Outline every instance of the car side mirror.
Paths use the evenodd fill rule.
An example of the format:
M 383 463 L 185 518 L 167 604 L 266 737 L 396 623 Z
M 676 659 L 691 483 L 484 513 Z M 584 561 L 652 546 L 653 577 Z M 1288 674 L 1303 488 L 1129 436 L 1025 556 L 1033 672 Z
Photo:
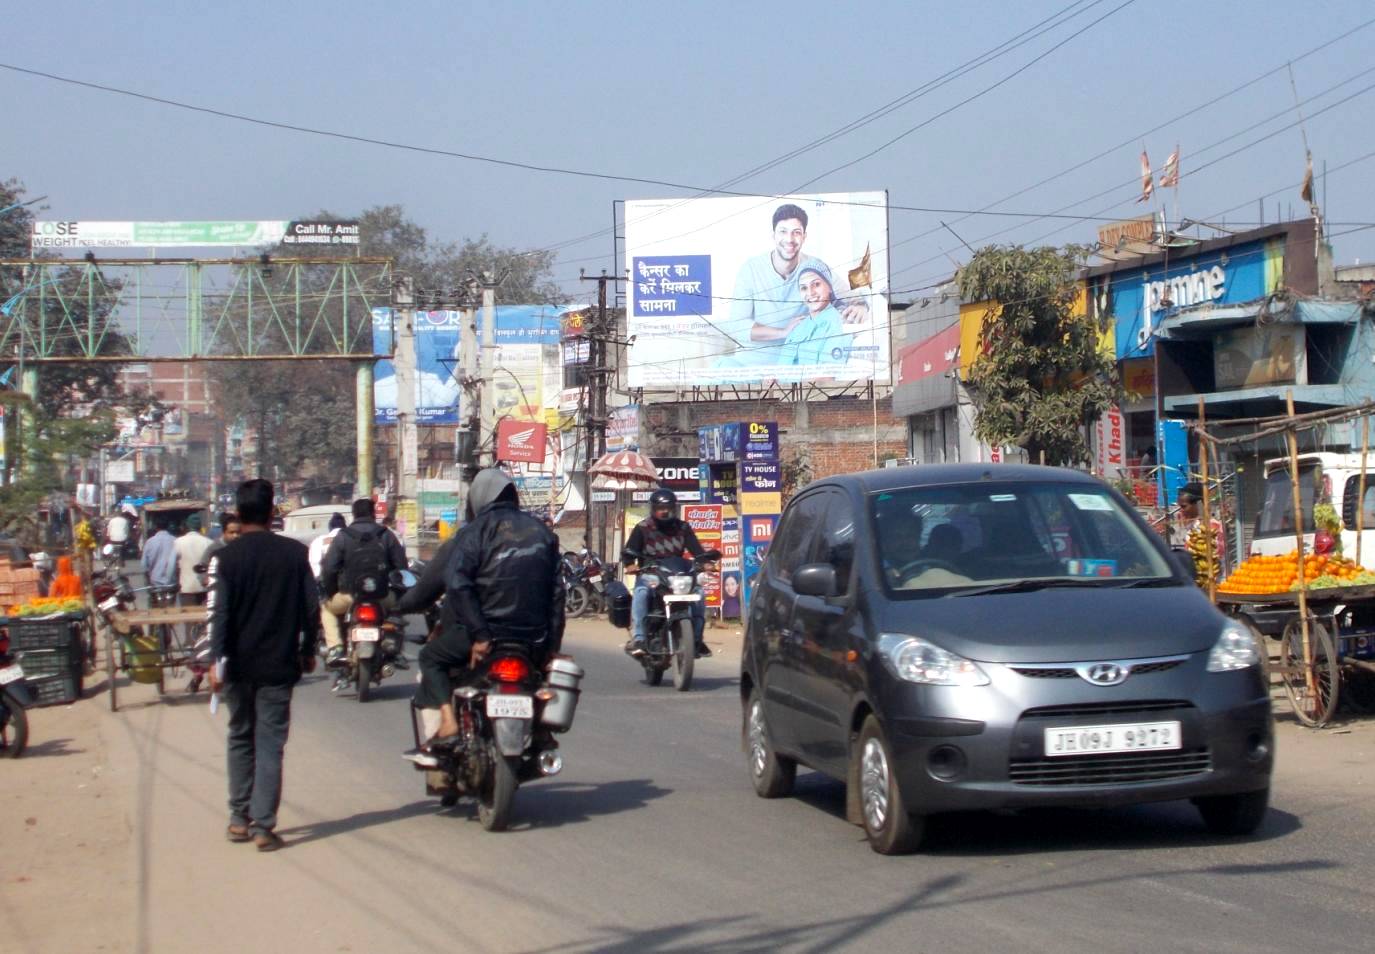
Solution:
M 806 564 L 797 569 L 793 576 L 793 589 L 799 595 L 827 598 L 837 595 L 837 576 L 835 567 L 825 563 Z

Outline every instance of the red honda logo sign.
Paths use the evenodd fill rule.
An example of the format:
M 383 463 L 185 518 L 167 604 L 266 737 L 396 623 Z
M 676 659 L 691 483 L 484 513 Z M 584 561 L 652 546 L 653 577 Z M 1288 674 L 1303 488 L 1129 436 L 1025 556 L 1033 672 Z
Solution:
M 503 461 L 543 464 L 546 454 L 547 424 L 506 419 L 499 422 L 497 429 L 497 459 Z

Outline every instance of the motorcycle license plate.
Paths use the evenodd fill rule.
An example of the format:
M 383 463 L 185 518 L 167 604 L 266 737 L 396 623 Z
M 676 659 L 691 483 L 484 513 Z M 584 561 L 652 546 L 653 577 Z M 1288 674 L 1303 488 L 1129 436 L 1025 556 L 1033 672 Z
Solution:
M 528 719 L 533 718 L 533 697 L 523 695 L 503 695 L 493 694 L 486 697 L 486 713 L 489 718 L 517 718 Z
M 603 577 L 599 574 L 588 576 L 589 582 L 593 584 L 600 583 Z
M 25 677 L 22 667 L 16 664 L 0 670 L 0 686 L 21 680 Z
M 380 638 L 380 629 L 375 627 L 356 627 L 351 632 L 351 637 L 354 642 L 377 642 Z
M 104 612 L 108 612 L 120 608 L 120 602 L 118 597 L 112 596 L 98 604 L 98 609 Z

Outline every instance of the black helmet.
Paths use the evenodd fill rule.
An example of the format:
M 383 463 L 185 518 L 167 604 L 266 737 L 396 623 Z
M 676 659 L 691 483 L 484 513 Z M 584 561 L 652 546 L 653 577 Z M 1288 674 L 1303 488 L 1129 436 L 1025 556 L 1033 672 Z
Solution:
M 678 517 L 678 504 L 676 496 L 671 490 L 661 488 L 656 490 L 650 495 L 649 502 L 650 515 L 662 529 Z M 660 517 L 657 511 L 667 508 L 670 512 L 667 517 Z

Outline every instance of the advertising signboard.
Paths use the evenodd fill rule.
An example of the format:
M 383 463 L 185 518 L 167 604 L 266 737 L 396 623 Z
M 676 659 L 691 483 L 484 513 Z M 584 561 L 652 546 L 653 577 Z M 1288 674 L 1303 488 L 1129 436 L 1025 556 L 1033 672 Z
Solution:
M 722 522 L 722 527 L 720 572 L 722 593 L 721 616 L 725 619 L 736 619 L 741 617 L 742 594 L 741 569 L 741 546 L 740 519 L 736 516 L 725 516 Z
M 542 464 L 546 455 L 547 428 L 546 424 L 510 419 L 502 419 L 497 426 L 497 459 L 501 461 Z
M 723 521 L 723 509 L 721 505 L 703 504 L 692 504 L 682 508 L 682 519 L 690 525 L 703 548 L 707 550 L 722 549 Z M 709 572 L 707 584 L 703 587 L 707 607 L 719 607 L 721 603 L 721 577 L 719 572 Z
M 626 268 L 630 277 L 626 327 L 636 343 L 630 350 L 629 387 L 668 388 L 707 384 L 751 384 L 771 381 L 870 380 L 886 384 L 889 374 L 887 193 L 875 191 L 782 197 L 731 197 L 628 201 L 625 205 Z
M 696 502 L 701 500 L 699 481 L 699 463 L 694 457 L 672 458 L 657 457 L 651 459 L 659 479 L 659 486 L 665 489 L 672 490 L 680 503 Z M 646 503 L 653 489 L 633 491 L 631 500 L 635 503 Z
M 698 429 L 699 441 L 699 458 L 709 462 L 764 461 L 778 460 L 779 455 L 778 424 L 772 421 L 746 421 L 704 426 Z
M 778 517 L 773 515 L 745 516 L 740 517 L 743 529 L 741 545 L 742 581 L 746 608 L 752 596 L 756 579 L 761 569 L 774 535 Z
M 1305 329 L 1302 325 L 1272 325 L 1233 328 L 1219 333 L 1214 344 L 1214 366 L 1216 388 L 1221 390 L 1277 384 L 1307 384 Z
M 639 418 L 640 406 L 636 404 L 628 404 L 610 410 L 607 426 L 606 443 L 608 452 L 618 452 L 627 450 L 639 443 Z
M 177 221 L 155 222 L 111 221 L 34 221 L 31 230 L 31 248 L 38 249 L 78 248 L 189 247 L 255 247 L 282 244 L 358 245 L 360 238 L 358 222 L 269 220 L 265 221 Z
M 1112 481 L 1121 477 L 1125 472 L 1125 449 L 1123 415 L 1120 407 L 1112 405 L 1100 416 L 1095 425 L 1095 472 L 1106 480 Z
M 503 370 L 494 376 L 496 418 L 509 417 L 531 421 L 544 421 L 546 401 L 552 406 L 558 399 L 561 377 L 559 346 L 561 312 L 557 306 L 508 305 L 495 308 L 495 366 Z M 416 311 L 414 321 L 417 358 L 416 415 L 419 424 L 456 424 L 461 420 L 460 389 L 455 377 L 460 361 L 459 343 L 462 312 L 456 311 Z M 375 366 L 374 395 L 375 419 L 378 424 L 395 424 L 397 407 L 395 371 L 391 360 L 381 360 Z M 392 352 L 392 317 L 390 308 L 372 309 L 374 353 Z

